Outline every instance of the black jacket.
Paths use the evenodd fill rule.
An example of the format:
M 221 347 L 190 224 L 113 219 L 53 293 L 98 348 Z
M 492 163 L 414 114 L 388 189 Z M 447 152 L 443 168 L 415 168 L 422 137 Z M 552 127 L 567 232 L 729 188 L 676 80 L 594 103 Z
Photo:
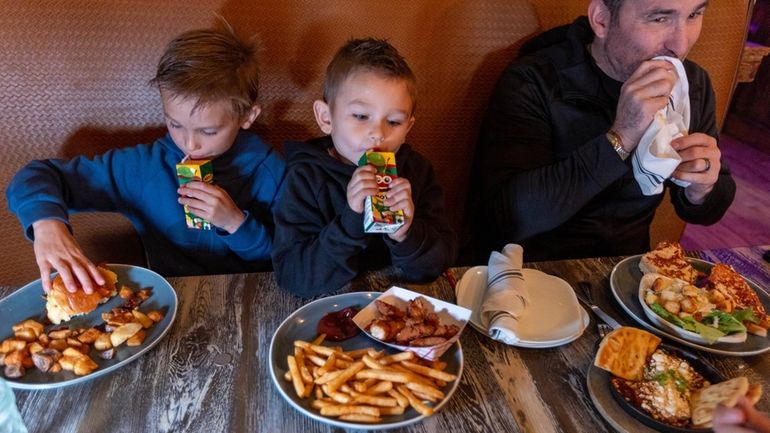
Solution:
M 328 136 L 306 142 L 289 142 L 284 146 L 288 167 L 288 172 L 282 197 L 275 215 L 276 231 L 272 256 L 277 281 L 281 287 L 303 297 L 308 297 L 337 290 L 363 271 L 395 265 L 406 279 L 416 281 L 434 280 L 444 269 L 454 263 L 457 253 L 457 238 L 449 226 L 444 208 L 443 192 L 437 182 L 430 162 L 405 143 L 396 154 L 398 175 L 410 181 L 415 209 L 415 215 L 406 239 L 399 244 L 383 234 L 366 234 L 363 230 L 363 215 L 353 211 L 347 204 L 346 189 L 356 167 L 341 162 L 331 157 L 326 150 L 334 144 Z
M 475 223 L 478 259 L 510 242 L 518 242 L 524 246 L 525 259 L 529 261 L 598 256 L 636 254 L 650 249 L 649 226 L 663 195 L 644 196 L 634 178 L 630 159 L 621 160 L 605 137 L 613 122 L 622 84 L 610 78 L 598 68 L 585 47 L 594 39 L 586 17 L 581 17 L 572 24 L 554 29 L 535 38 L 520 50 L 521 56 L 504 71 L 493 93 L 482 127 L 475 169 L 475 187 L 481 192 Z M 683 188 L 667 182 L 677 214 L 688 223 L 712 224 L 720 219 L 731 203 L 735 192 L 735 184 L 723 162 L 719 180 L 703 204 L 695 207 L 686 200 Z M 690 132 L 702 132 L 717 138 L 713 89 L 705 71 L 691 61 L 684 61 L 690 88 L 691 112 Z

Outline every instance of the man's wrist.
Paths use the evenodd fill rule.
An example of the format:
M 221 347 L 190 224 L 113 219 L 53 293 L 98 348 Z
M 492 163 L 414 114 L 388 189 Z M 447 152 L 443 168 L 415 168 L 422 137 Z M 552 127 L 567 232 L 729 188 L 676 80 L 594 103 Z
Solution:
M 609 130 L 606 134 L 607 139 L 613 148 L 620 158 L 624 161 L 630 156 L 630 152 L 627 151 L 623 146 L 623 142 L 621 137 L 613 130 Z

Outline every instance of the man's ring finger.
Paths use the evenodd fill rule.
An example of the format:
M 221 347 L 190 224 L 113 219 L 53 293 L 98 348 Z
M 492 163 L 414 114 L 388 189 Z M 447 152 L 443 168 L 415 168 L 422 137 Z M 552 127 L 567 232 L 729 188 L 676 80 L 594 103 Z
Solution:
M 707 172 L 710 170 L 711 166 L 710 160 L 707 158 L 702 158 L 704 161 L 706 165 L 706 167 L 700 172 Z

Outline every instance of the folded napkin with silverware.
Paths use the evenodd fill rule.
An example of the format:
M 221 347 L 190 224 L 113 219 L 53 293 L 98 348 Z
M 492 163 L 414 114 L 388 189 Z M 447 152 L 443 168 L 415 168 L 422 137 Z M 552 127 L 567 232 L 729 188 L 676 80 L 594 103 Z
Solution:
M 689 87 L 688 79 L 682 63 L 679 59 L 665 56 L 659 56 L 654 60 L 666 60 L 674 66 L 678 75 L 678 80 L 671 93 L 668 105 L 656 113 L 652 122 L 643 135 L 634 153 L 632 162 L 635 179 L 640 186 L 643 194 L 649 196 L 663 193 L 663 182 L 670 177 L 673 172 L 681 162 L 681 158 L 671 145 L 671 141 L 677 138 L 688 134 L 690 121 L 690 110 Z M 689 186 L 689 182 L 673 179 L 672 181 L 683 187 Z
M 509 344 L 514 344 L 521 340 L 517 335 L 517 329 L 520 318 L 526 313 L 529 296 L 522 272 L 523 254 L 523 248 L 516 244 L 507 244 L 501 252 L 493 251 L 488 262 L 488 285 L 484 297 L 481 309 L 481 319 L 489 334 L 494 339 Z

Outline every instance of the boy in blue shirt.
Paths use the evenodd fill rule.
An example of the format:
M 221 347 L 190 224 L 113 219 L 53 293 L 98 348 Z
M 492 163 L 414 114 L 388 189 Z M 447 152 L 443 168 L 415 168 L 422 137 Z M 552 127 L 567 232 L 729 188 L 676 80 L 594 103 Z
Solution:
M 314 113 L 320 129 L 326 136 L 305 142 L 286 143 L 285 151 L 289 169 L 284 193 L 275 215 L 276 229 L 275 247 L 272 254 L 276 278 L 281 287 L 299 295 L 309 297 L 339 289 L 362 271 L 395 265 L 408 280 L 433 280 L 455 260 L 457 251 L 456 238 L 446 219 L 442 192 L 429 161 L 403 141 L 414 122 L 415 96 L 415 77 L 403 57 L 386 41 L 370 39 L 350 40 L 339 50 L 327 68 L 324 86 L 324 100 L 314 102 Z M 403 210 L 405 223 L 396 232 L 387 234 L 369 234 L 364 232 L 363 210 L 365 198 L 378 192 L 374 166 L 356 164 L 366 151 L 375 148 L 385 152 L 395 152 L 398 177 L 390 183 L 385 204 L 395 211 Z
M 104 211 L 121 213 L 132 222 L 142 240 L 150 267 L 166 276 L 244 272 L 264 269 L 270 257 L 273 229 L 272 215 L 285 169 L 284 163 L 278 154 L 257 136 L 247 131 L 259 114 L 257 42 L 240 39 L 228 25 L 221 29 L 187 31 L 170 42 L 160 60 L 156 75 L 151 82 L 159 88 L 168 134 L 152 144 L 112 150 L 91 159 L 81 156 L 68 161 L 54 159 L 30 162 L 16 174 L 6 193 L 10 208 L 18 217 L 28 238 L 32 239 L 44 289 L 50 290 L 50 272 L 57 269 L 69 291 L 75 291 L 79 285 L 88 293 L 104 281 L 93 262 L 86 257 L 72 235 L 67 211 Z M 185 157 L 212 160 L 214 185 L 195 181 L 179 186 L 175 165 Z M 210 221 L 213 230 L 190 229 L 186 225 L 183 204 L 196 215 Z

